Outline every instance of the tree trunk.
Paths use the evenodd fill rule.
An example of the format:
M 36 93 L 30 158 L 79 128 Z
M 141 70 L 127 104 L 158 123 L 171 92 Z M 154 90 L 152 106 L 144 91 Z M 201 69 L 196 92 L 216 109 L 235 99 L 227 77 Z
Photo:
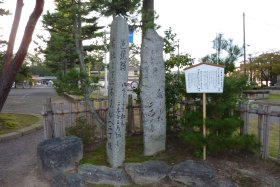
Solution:
M 86 73 L 86 66 L 84 60 L 84 51 L 81 37 L 82 33 L 82 21 L 81 14 L 79 11 L 81 11 L 81 0 L 78 0 L 77 4 L 78 8 L 78 13 L 75 15 L 74 28 L 74 35 L 76 48 L 76 52 L 78 53 L 80 65 L 82 70 L 82 72 Z M 94 101 L 91 99 L 90 98 L 91 90 L 88 86 L 85 90 L 85 98 L 86 102 L 89 106 L 90 110 L 93 114 L 95 118 L 100 125 L 105 126 L 105 124 L 104 120 L 102 120 L 101 116 L 97 113 L 96 109 L 94 106 Z
M 77 4 L 78 8 L 78 12 L 75 16 L 74 30 L 74 34 L 76 49 L 76 51 L 78 54 L 81 68 L 83 72 L 86 72 L 86 68 L 84 60 L 84 53 L 82 41 L 81 37 L 82 33 L 82 28 L 81 23 L 82 25 L 81 15 L 80 10 L 81 12 L 81 0 L 78 0 Z
M 14 81 L 15 81 L 16 75 L 18 71 L 23 63 L 27 53 L 27 51 L 31 42 L 33 33 L 37 22 L 39 18 L 42 13 L 44 5 L 44 0 L 36 0 L 36 4 L 34 9 L 26 25 L 24 34 L 19 48 L 14 58 L 13 57 L 13 51 L 15 39 L 21 15 L 23 4 L 23 0 L 17 0 L 16 10 L 12 27 L 8 43 L 8 45 L 4 61 L 4 64 L 0 80 L 0 112 L 2 109 L 8 96 Z
M 143 0 L 142 13 L 142 38 L 143 38 L 145 31 L 150 28 L 153 29 L 154 29 L 154 0 Z

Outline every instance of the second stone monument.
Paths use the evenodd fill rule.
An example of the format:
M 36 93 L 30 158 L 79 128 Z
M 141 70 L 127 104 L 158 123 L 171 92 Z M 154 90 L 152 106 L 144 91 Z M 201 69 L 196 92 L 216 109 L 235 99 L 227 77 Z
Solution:
M 142 46 L 141 53 L 142 64 L 141 65 L 142 78 L 140 87 L 141 93 L 140 92 L 141 99 L 142 119 L 144 134 L 144 155 L 152 155 L 160 151 L 165 150 L 166 132 L 166 118 L 165 95 L 165 68 L 163 58 L 163 40 L 153 29 L 148 29 L 145 33 Z

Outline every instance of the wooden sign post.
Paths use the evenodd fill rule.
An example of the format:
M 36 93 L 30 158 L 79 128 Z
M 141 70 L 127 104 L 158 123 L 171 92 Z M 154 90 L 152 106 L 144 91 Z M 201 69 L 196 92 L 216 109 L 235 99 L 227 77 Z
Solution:
M 203 135 L 205 139 L 206 137 L 206 122 L 205 124 L 206 118 L 206 93 L 203 93 Z M 203 147 L 203 160 L 206 160 L 206 144 L 204 144 Z
M 224 79 L 224 68 L 223 66 L 207 63 L 201 63 L 185 69 L 186 87 L 187 94 L 188 93 L 203 93 L 203 125 L 202 123 L 203 131 L 203 136 L 206 137 L 207 133 L 206 125 L 205 120 L 206 122 L 206 93 L 222 93 L 223 91 Z M 206 160 L 206 144 L 204 144 L 203 149 L 203 160 Z

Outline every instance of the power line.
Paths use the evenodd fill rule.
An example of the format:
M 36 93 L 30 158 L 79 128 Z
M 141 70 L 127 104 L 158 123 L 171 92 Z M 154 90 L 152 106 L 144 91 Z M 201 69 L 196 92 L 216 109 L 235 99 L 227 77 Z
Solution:
M 249 16 L 246 14 L 245 16 L 250 19 L 260 24 L 265 25 L 271 27 L 275 29 L 279 29 L 280 31 L 280 25 L 272 24 L 267 22 L 251 16 Z

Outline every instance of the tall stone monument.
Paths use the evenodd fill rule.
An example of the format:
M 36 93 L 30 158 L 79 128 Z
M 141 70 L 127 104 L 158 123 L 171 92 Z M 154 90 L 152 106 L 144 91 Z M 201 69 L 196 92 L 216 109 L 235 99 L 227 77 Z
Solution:
M 126 113 L 125 107 L 127 95 L 128 67 L 129 50 L 128 33 L 128 26 L 125 20 L 121 17 L 115 17 L 113 21 L 111 26 L 110 41 L 110 53 L 109 76 L 109 82 L 108 95 L 109 99 L 108 104 L 109 107 L 107 117 L 107 156 L 108 160 L 112 167 L 117 167 L 121 166 L 125 158 L 125 111 Z
M 165 68 L 163 58 L 163 40 L 154 30 L 148 29 L 145 34 L 142 45 L 141 56 L 142 62 L 141 66 L 142 78 L 140 88 L 141 92 L 140 95 L 141 99 L 142 117 L 143 126 L 144 134 L 144 155 L 152 155 L 160 151 L 165 150 L 166 132 L 166 118 L 165 95 Z

